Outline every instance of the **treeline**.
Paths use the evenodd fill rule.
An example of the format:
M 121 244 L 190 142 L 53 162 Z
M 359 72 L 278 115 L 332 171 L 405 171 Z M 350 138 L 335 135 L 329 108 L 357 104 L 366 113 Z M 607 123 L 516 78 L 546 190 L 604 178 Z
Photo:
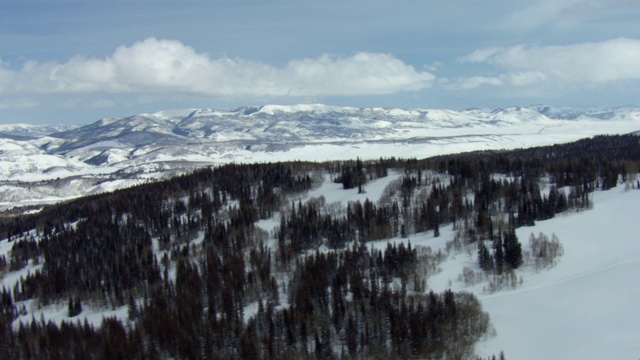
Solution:
M 489 330 L 488 318 L 473 295 L 462 293 L 426 293 L 419 279 L 416 251 L 409 245 L 390 245 L 383 251 L 369 247 L 368 242 L 430 231 L 438 237 L 441 226 L 452 224 L 467 245 L 477 241 L 481 268 L 499 271 L 517 268 L 522 262 L 521 246 L 513 229 L 552 217 L 559 212 L 591 206 L 590 192 L 633 181 L 640 162 L 638 136 L 602 136 L 565 145 L 510 151 L 469 153 L 419 160 L 388 159 L 321 163 L 233 164 L 198 170 L 192 174 L 44 208 L 39 214 L 0 218 L 0 237 L 14 242 L 10 256 L 0 259 L 0 273 L 29 267 L 31 271 L 0 291 L 0 358 L 218 359 L 337 358 L 469 358 L 473 343 Z M 355 201 L 338 210 L 320 199 L 293 201 L 315 187 L 326 174 L 345 188 L 356 188 L 366 194 L 366 183 L 393 172 L 402 174 L 388 186 L 381 201 Z M 35 318 L 14 324 L 18 316 L 26 314 L 27 301 L 43 306 L 53 303 L 69 303 L 68 321 L 61 325 Z M 128 306 L 128 319 L 106 319 L 101 326 L 75 322 L 76 316 L 89 307 L 115 308 Z M 261 219 L 280 219 L 271 235 L 254 225 Z M 493 255 L 481 247 L 490 239 L 494 246 Z
M 416 162 L 416 166 L 422 166 L 473 181 L 478 179 L 487 169 L 493 172 L 516 177 L 524 176 L 533 177 L 549 176 L 550 182 L 559 188 L 566 186 L 580 186 L 589 190 L 596 188 L 606 190 L 616 185 L 619 176 L 624 183 L 631 176 L 637 174 L 640 164 L 640 149 L 637 135 L 602 135 L 570 143 L 506 151 L 481 151 L 464 154 L 438 156 Z

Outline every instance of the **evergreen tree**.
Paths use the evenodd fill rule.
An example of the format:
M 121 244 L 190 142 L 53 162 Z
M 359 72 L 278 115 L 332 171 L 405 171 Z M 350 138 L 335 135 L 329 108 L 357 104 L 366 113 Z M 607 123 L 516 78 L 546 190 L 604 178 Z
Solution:
M 522 255 L 522 247 L 520 242 L 519 242 L 514 230 L 513 228 L 504 234 L 504 241 L 503 245 L 504 251 L 504 262 L 512 269 L 517 269 L 522 263 L 523 258 Z
M 495 265 L 496 271 L 498 275 L 502 274 L 503 267 L 504 261 L 504 252 L 503 247 L 502 236 L 499 231 L 498 233 L 498 237 L 494 242 L 494 255 Z
M 478 261 L 481 268 L 486 271 L 494 269 L 493 268 L 493 260 L 488 250 L 483 241 L 478 241 Z
M 82 312 L 82 307 L 80 299 L 78 298 L 74 301 L 71 296 L 70 298 L 69 296 L 68 305 L 68 317 L 74 317 L 78 315 Z

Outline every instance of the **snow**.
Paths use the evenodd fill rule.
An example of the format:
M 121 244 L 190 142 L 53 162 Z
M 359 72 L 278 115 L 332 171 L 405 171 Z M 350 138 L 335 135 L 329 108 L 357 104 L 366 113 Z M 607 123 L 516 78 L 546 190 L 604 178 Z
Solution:
M 326 204 L 340 203 L 344 208 L 350 201 L 358 201 L 363 202 L 367 199 L 376 203 L 380 198 L 384 190 L 388 184 L 402 176 L 402 174 L 396 172 L 390 171 L 388 176 L 370 181 L 363 186 L 365 193 L 361 194 L 358 193 L 358 187 L 345 190 L 341 183 L 334 183 L 331 175 L 326 175 L 325 180 L 319 188 L 309 191 L 303 202 L 313 198 L 324 197 Z
M 195 108 L 178 108 L 176 109 L 170 109 L 164 110 L 151 114 L 145 114 L 143 115 L 151 116 L 155 117 L 159 119 L 168 120 L 175 118 L 184 118 L 188 116 L 196 110 Z
M 517 276 L 523 280 L 514 290 L 505 289 L 492 293 L 486 291 L 486 283 L 468 287 L 457 278 L 464 266 L 478 270 L 474 250 L 453 254 L 444 262 L 438 265 L 442 271 L 428 279 L 428 290 L 441 291 L 447 289 L 472 291 L 478 296 L 496 331 L 496 336 L 488 338 L 477 345 L 477 353 L 484 357 L 504 351 L 507 358 L 518 359 L 571 358 L 591 359 L 614 358 L 635 358 L 640 352 L 640 327 L 640 314 L 637 310 L 637 300 L 640 296 L 640 288 L 635 286 L 635 276 L 640 270 L 640 243 L 630 225 L 634 223 L 640 198 L 640 190 L 624 190 L 624 185 L 607 191 L 598 191 L 593 194 L 594 209 L 561 214 L 550 220 L 539 222 L 534 226 L 517 228 L 517 234 L 525 249 L 530 233 L 556 234 L 564 246 L 564 254 L 554 268 L 538 271 L 525 267 L 517 270 Z M 65 302 L 42 307 L 31 301 L 18 304 L 26 307 L 29 313 L 17 319 L 14 325 L 43 317 L 58 323 L 65 321 L 87 321 L 98 326 L 104 317 L 115 316 L 126 321 L 127 307 L 112 309 L 96 308 L 83 303 L 83 312 L 76 317 L 69 319 Z M 344 206 L 348 201 L 367 199 L 378 200 L 388 184 L 400 177 L 401 173 L 391 173 L 388 177 L 369 182 L 366 187 L 367 194 L 357 194 L 357 190 L 344 190 L 328 177 L 320 187 L 309 192 L 302 200 L 324 196 L 327 204 L 338 202 Z M 372 242 L 366 246 L 383 250 L 388 243 L 410 242 L 415 247 L 428 246 L 435 250 L 445 250 L 446 242 L 453 239 L 455 232 L 451 225 L 441 227 L 441 237 L 435 238 L 431 232 L 411 235 L 408 239 L 393 238 L 387 241 Z M 42 265 L 29 265 L 20 271 L 8 274 L 2 279 L 3 285 L 11 286 L 22 276 Z M 277 215 L 272 219 L 260 221 L 257 225 L 271 232 L 277 225 Z M 251 318 L 257 311 L 257 303 L 249 303 L 245 308 L 245 319 Z M 0 242 L 0 253 L 6 255 L 14 243 Z M 156 255 L 163 253 L 156 248 Z
M 599 359 L 608 358 L 637 358 L 640 353 L 640 314 L 637 310 L 637 300 L 640 296 L 640 288 L 634 286 L 635 276 L 640 270 L 640 244 L 636 233 L 630 225 L 635 223 L 637 215 L 637 205 L 640 200 L 640 191 L 624 191 L 623 186 L 604 192 L 594 193 L 594 209 L 566 217 L 555 218 L 538 224 L 532 228 L 521 228 L 517 233 L 520 239 L 527 238 L 529 232 L 556 233 L 563 245 L 565 253 L 556 267 L 547 272 L 527 277 L 522 288 L 515 292 L 494 295 L 482 298 L 483 304 L 492 317 L 499 336 L 483 345 L 483 349 L 502 348 L 507 356 L 520 359 L 561 358 Z M 541 336 L 537 341 L 526 336 L 513 336 L 517 333 Z M 543 342 L 549 346 L 535 346 Z
M 115 149 L 127 147 L 127 145 L 123 143 L 118 140 L 107 140 L 103 141 L 100 141 L 84 147 L 78 149 L 81 150 L 91 150 L 96 148 L 101 149 Z
M 13 325 L 14 330 L 18 329 L 20 323 L 27 325 L 31 323 L 34 319 L 37 321 L 44 319 L 45 323 L 51 321 L 55 323 L 59 326 L 62 322 L 83 324 L 86 321 L 95 327 L 99 327 L 105 318 L 118 318 L 123 324 L 127 324 L 128 316 L 128 306 L 123 306 L 113 309 L 107 309 L 100 307 L 96 307 L 82 303 L 82 312 L 74 317 L 68 317 L 68 302 L 60 302 L 45 306 L 41 306 L 37 304 L 37 300 L 28 300 L 16 303 L 17 308 L 21 308 L 24 305 L 28 313 L 20 316 L 14 320 Z
M 640 353 L 640 315 L 637 304 L 640 297 L 640 288 L 635 286 L 636 274 L 640 273 L 640 241 L 631 226 L 636 221 L 640 190 L 624 190 L 624 185 L 607 191 L 598 191 L 593 194 L 594 209 L 555 215 L 553 219 L 542 221 L 531 227 L 522 227 L 515 231 L 526 252 L 530 234 L 556 234 L 565 250 L 555 267 L 536 271 L 531 267 L 524 266 L 516 270 L 517 282 L 515 289 L 503 289 L 493 293 L 487 291 L 487 281 L 470 287 L 457 279 L 465 266 L 479 272 L 474 245 L 460 253 L 453 253 L 439 266 L 440 272 L 427 280 L 427 289 L 439 292 L 450 288 L 455 291 L 470 291 L 476 294 L 490 317 L 497 334 L 479 343 L 477 347 L 477 355 L 488 356 L 504 351 L 506 357 L 513 359 L 542 359 L 559 358 L 602 359 L 607 358 L 626 359 L 637 358 Z M 400 174 L 392 174 L 367 185 L 368 194 L 357 194 L 357 190 L 343 190 L 340 184 L 335 184 L 328 179 L 321 187 L 310 192 L 303 201 L 324 195 L 327 205 L 337 201 L 343 205 L 352 200 L 379 199 L 386 184 L 398 178 Z M 368 243 L 367 246 L 384 251 L 388 243 L 397 244 L 411 242 L 413 247 L 427 247 L 445 252 L 446 243 L 454 238 L 455 230 L 449 225 L 441 227 L 441 236 L 435 239 L 432 232 L 414 234 L 405 239 L 396 238 Z M 261 222 L 260 226 L 271 230 L 276 224 L 275 220 Z
M 478 270 L 475 254 L 459 254 L 442 265 L 442 272 L 428 281 L 428 286 L 435 291 L 441 291 L 451 286 L 455 290 L 474 291 L 478 296 L 489 315 L 498 335 L 478 345 L 478 354 L 486 356 L 504 351 L 506 357 L 514 359 L 576 358 L 585 359 L 602 359 L 607 358 L 626 359 L 637 358 L 640 353 L 640 313 L 637 306 L 640 290 L 635 284 L 635 276 L 640 270 L 640 244 L 637 235 L 630 225 L 635 223 L 640 195 L 638 190 L 624 191 L 622 185 L 611 190 L 594 194 L 594 209 L 558 216 L 550 220 L 539 222 L 534 226 L 517 228 L 517 235 L 525 248 L 531 233 L 557 234 L 564 248 L 564 253 L 556 267 L 538 272 L 528 269 L 517 272 L 524 282 L 514 290 L 503 290 L 490 294 L 484 292 L 482 284 L 467 288 L 456 278 L 464 265 Z M 443 233 L 442 238 L 453 237 Z
M 298 105 L 291 105 L 287 106 L 281 105 L 266 105 L 261 107 L 259 111 L 260 113 L 264 113 L 272 115 L 279 113 L 285 113 L 308 112 L 324 113 L 333 112 L 341 112 L 351 110 L 357 110 L 354 108 L 346 108 L 342 107 L 332 106 L 321 104 L 300 104 Z
M 23 130 L 28 131 L 33 129 L 37 127 L 36 126 L 28 124 L 22 123 L 18 123 L 16 124 L 0 124 L 0 131 L 5 132 L 9 132 L 19 130 Z
M 11 151 L 22 151 L 23 149 L 24 148 L 17 143 L 18 142 L 5 140 L 5 142 L 1 143 L 0 144 L 0 152 Z
M 271 218 L 267 219 L 259 220 L 255 225 L 260 228 L 269 233 L 270 235 L 280 224 L 280 214 L 281 213 L 277 212 Z
M 161 176 L 161 171 L 178 167 L 183 171 L 191 164 L 206 164 L 269 162 L 296 160 L 322 161 L 331 160 L 395 158 L 417 158 L 484 149 L 507 149 L 563 143 L 599 134 L 630 133 L 640 129 L 640 111 L 630 111 L 607 118 L 605 112 L 584 112 L 569 120 L 573 113 L 553 108 L 543 115 L 530 109 L 510 108 L 495 111 L 479 110 L 466 111 L 339 108 L 316 104 L 292 106 L 266 106 L 259 109 L 262 114 L 291 114 L 302 111 L 321 113 L 337 112 L 347 115 L 360 111 L 370 117 L 348 117 L 349 121 L 341 121 L 341 129 L 382 129 L 386 134 L 352 139 L 339 138 L 307 139 L 305 129 L 297 129 L 298 144 L 280 151 L 255 151 L 203 141 L 201 146 L 192 145 L 187 153 L 183 146 L 173 148 L 137 147 L 126 156 L 124 151 L 110 150 L 110 166 L 92 167 L 80 161 L 81 156 L 68 157 L 46 153 L 43 140 L 23 141 L 0 139 L 0 207 L 55 202 L 85 194 L 113 190 Z M 640 272 L 640 242 L 634 228 L 640 196 L 640 190 L 624 191 L 624 185 L 607 191 L 593 193 L 594 209 L 559 215 L 553 219 L 518 229 L 516 233 L 526 249 L 530 233 L 556 234 L 564 247 L 564 254 L 554 268 L 537 272 L 527 267 L 517 270 L 517 276 L 523 280 L 515 289 L 488 293 L 485 282 L 469 287 L 457 279 L 465 266 L 478 271 L 475 249 L 453 254 L 439 266 L 442 270 L 427 281 L 428 290 L 441 291 L 449 288 L 474 292 L 490 316 L 497 335 L 477 344 L 478 355 L 487 356 L 503 351 L 508 359 L 578 358 L 583 359 L 631 359 L 640 356 L 640 312 L 637 305 L 640 294 L 640 287 L 635 286 L 635 275 Z M 366 183 L 365 194 L 358 194 L 358 189 L 345 190 L 328 176 L 320 187 L 300 196 L 301 201 L 324 196 L 326 205 L 339 204 L 344 207 L 350 201 L 379 200 L 388 184 L 402 176 L 391 171 L 389 176 Z M 67 318 L 66 303 L 40 308 L 27 301 L 30 314 L 17 320 L 27 322 L 34 316 L 57 321 L 89 321 L 98 326 L 103 316 L 116 316 L 126 320 L 126 308 L 102 309 L 83 304 L 84 311 L 78 317 Z M 387 241 L 373 242 L 367 245 L 383 250 L 388 243 L 410 242 L 415 247 L 424 246 L 443 250 L 456 233 L 451 226 L 441 226 L 441 237 L 435 238 L 431 232 L 412 235 L 407 239 L 394 238 Z M 41 266 L 30 264 L 20 271 L 4 274 L 1 280 L 4 286 L 12 286 L 23 276 Z M 253 134 L 229 131 L 215 135 L 219 141 L 253 138 Z M 106 179 L 105 175 L 123 169 L 122 173 L 144 172 L 133 179 Z M 45 184 L 36 182 L 72 175 L 77 177 L 64 185 L 57 183 L 47 189 Z M 270 233 L 280 224 L 277 215 L 272 219 L 260 221 L 257 225 Z M 196 116 L 239 116 L 234 111 L 201 110 Z M 117 140 L 94 143 L 81 150 L 93 150 L 97 147 L 123 147 Z M 170 118 L 187 114 L 187 110 L 153 113 L 156 118 Z M 7 254 L 13 245 L 5 240 L 0 243 L 0 254 Z M 257 310 L 256 302 L 244 309 L 247 318 Z M 163 255 L 154 239 L 156 256 Z M 59 145 L 61 140 L 46 139 Z M 104 125 L 118 120 L 103 120 Z
M 101 185 L 108 173 L 111 179 L 119 177 L 166 177 L 198 167 L 230 163 L 345 160 L 359 158 L 366 160 L 391 157 L 402 158 L 417 158 L 479 150 L 510 149 L 564 143 L 599 134 L 630 133 L 640 130 L 640 110 L 634 106 L 608 109 L 554 109 L 542 106 L 458 111 L 438 109 L 399 109 L 338 107 L 319 104 L 279 105 L 225 110 L 203 109 L 178 109 L 117 119 L 105 119 L 73 132 L 74 136 L 85 136 L 91 140 L 75 143 L 76 138 L 56 138 L 45 136 L 27 141 L 0 139 L 0 210 L 29 201 L 34 202 L 48 198 L 68 199 L 81 194 L 91 194 L 115 188 Z M 136 129 L 147 131 L 139 144 L 134 138 L 108 138 L 109 134 L 129 133 Z M 83 184 L 69 187 L 69 182 L 57 182 L 58 178 L 83 178 Z M 84 162 L 101 153 L 105 161 L 98 165 L 91 165 Z M 131 185 L 130 181 L 112 182 L 112 186 Z M 158 143 L 148 142 L 154 136 L 164 136 Z M 176 129 L 183 131 L 185 136 L 172 133 Z M 25 191 L 35 186 L 39 191 Z

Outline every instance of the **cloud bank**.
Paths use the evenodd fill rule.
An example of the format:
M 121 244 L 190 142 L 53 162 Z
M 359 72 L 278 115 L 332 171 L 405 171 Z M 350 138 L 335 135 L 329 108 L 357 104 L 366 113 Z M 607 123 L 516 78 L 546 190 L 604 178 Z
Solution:
M 104 59 L 76 55 L 65 62 L 46 62 L 28 61 L 18 68 L 0 60 L 0 110 L 33 108 L 45 103 L 59 105 L 66 108 L 104 108 L 170 100 L 178 103 L 186 98 L 206 97 L 239 103 L 260 99 L 277 100 L 284 98 L 297 102 L 326 97 L 381 95 L 422 90 L 437 85 L 428 96 L 439 96 L 445 91 L 467 93 L 477 89 L 493 89 L 483 93 L 490 97 L 519 97 L 524 99 L 561 96 L 567 93 L 577 93 L 584 89 L 612 89 L 621 81 L 627 93 L 635 91 L 640 77 L 640 40 L 625 38 L 558 46 L 523 45 L 477 49 L 447 64 L 436 63 L 431 69 L 424 67 L 419 70 L 390 54 L 367 52 L 359 52 L 347 57 L 327 55 L 293 60 L 279 67 L 263 62 L 231 57 L 214 58 L 178 41 L 149 38 L 127 46 L 120 46 Z M 441 75 L 436 79 L 432 72 L 438 71 Z M 456 71 L 469 75 L 456 77 Z M 441 73 L 450 69 L 455 72 Z
M 88 93 L 101 92 L 120 93 L 143 92 L 180 92 L 233 97 L 252 96 L 325 96 L 385 94 L 419 90 L 430 86 L 435 78 L 434 74 L 418 70 L 389 54 L 361 52 L 349 57 L 337 57 L 328 55 L 292 61 L 280 68 L 264 63 L 242 59 L 223 58 L 213 59 L 178 41 L 149 38 L 131 45 L 118 47 L 110 57 L 100 59 L 75 56 L 65 63 L 43 63 L 32 61 L 25 63 L 21 69 L 15 70 L 0 61 L 0 93 L 10 94 L 41 93 Z
M 576 86 L 596 86 L 611 82 L 640 79 L 640 40 L 623 38 L 600 42 L 583 43 L 565 46 L 535 46 L 521 45 L 510 47 L 499 47 L 480 49 L 458 59 L 463 63 L 484 63 L 492 65 L 499 69 L 500 74 L 490 77 L 477 77 L 459 78 L 449 84 L 450 88 L 466 90 L 487 84 L 494 85 L 508 84 L 518 86 L 530 86 L 538 84 L 555 84 L 561 86 L 571 85 Z

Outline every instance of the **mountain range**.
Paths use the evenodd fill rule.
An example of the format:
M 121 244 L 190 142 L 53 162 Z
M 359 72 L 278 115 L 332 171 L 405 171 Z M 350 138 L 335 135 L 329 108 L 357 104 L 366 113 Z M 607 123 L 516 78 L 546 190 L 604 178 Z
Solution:
M 121 118 L 103 119 L 84 126 L 0 125 L 0 210 L 22 205 L 47 203 L 116 189 L 184 173 L 203 166 L 226 163 L 270 162 L 294 160 L 313 161 L 340 160 L 357 158 L 370 159 L 385 157 L 421 157 L 478 150 L 507 149 L 562 143 L 600 134 L 616 134 L 640 131 L 640 106 L 580 109 L 539 106 L 463 110 L 360 108 L 313 104 L 308 105 L 245 107 L 225 110 L 213 109 L 190 109 L 168 110 Z

